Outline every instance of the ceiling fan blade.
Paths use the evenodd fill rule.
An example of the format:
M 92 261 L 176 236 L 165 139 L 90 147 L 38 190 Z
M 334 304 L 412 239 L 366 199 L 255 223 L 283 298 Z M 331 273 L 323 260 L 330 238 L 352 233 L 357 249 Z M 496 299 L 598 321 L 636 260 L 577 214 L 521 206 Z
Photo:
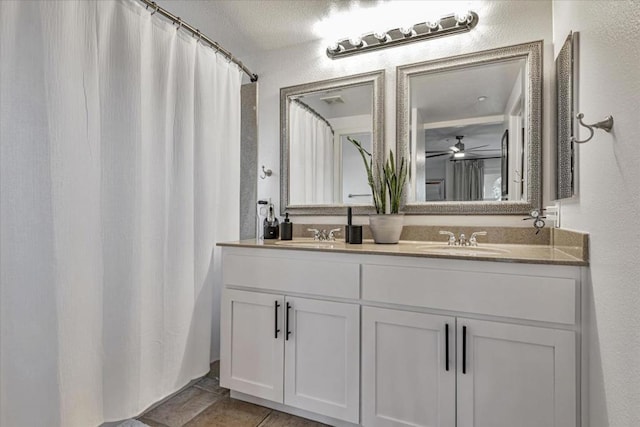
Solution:
M 450 155 L 453 153 L 449 152 L 441 152 L 443 153 L 427 155 L 426 154 L 425 158 L 430 158 L 442 156 L 446 155 Z
M 479 149 L 485 147 L 489 146 L 489 144 L 484 144 L 486 145 L 476 146 L 478 147 L 467 148 L 466 151 L 470 151 Z

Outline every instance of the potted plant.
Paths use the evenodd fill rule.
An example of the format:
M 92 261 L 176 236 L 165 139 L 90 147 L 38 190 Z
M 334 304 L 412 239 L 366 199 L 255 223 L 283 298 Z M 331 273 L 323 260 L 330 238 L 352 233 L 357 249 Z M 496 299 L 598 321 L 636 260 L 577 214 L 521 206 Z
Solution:
M 377 213 L 369 217 L 370 226 L 375 243 L 392 244 L 398 242 L 402 231 L 404 216 L 399 211 L 401 201 L 404 191 L 408 173 L 408 166 L 404 157 L 401 158 L 399 168 L 397 168 L 393 153 L 391 149 L 388 159 L 382 166 L 378 164 L 374 165 L 371 153 L 366 150 L 359 141 L 348 137 L 347 139 L 357 148 L 363 160 L 367 175 L 368 183 L 372 191 L 374 205 Z M 387 193 L 389 198 L 389 212 L 387 212 Z

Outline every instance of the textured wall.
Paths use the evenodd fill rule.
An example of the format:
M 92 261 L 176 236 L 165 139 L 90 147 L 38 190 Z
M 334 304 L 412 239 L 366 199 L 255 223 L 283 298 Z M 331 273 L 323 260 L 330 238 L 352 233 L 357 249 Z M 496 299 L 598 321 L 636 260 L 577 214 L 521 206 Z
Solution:
M 257 142 L 257 105 L 257 83 L 243 84 L 241 90 L 241 163 L 240 169 L 241 171 L 240 218 L 240 239 L 247 239 L 256 237 L 256 224 L 257 182 L 258 174 L 257 155 L 258 151 Z
M 258 182 L 258 195 L 262 198 L 271 197 L 277 204 L 279 196 L 279 88 L 288 86 L 381 69 L 386 69 L 385 92 L 385 139 L 387 148 L 395 146 L 396 127 L 395 102 L 396 66 L 400 65 L 538 40 L 545 40 L 544 66 L 545 70 L 544 99 L 545 108 L 551 98 L 551 80 L 553 72 L 552 22 L 552 6 L 550 1 L 524 1 L 510 2 L 504 1 L 482 2 L 476 10 L 480 18 L 478 26 L 470 33 L 432 40 L 336 60 L 329 60 L 325 53 L 326 45 L 322 42 L 307 43 L 284 50 L 274 50 L 246 59 L 260 76 L 259 114 L 259 164 L 264 164 L 274 170 L 273 178 Z M 461 223 L 477 225 L 505 224 L 522 226 L 521 217 L 433 217 L 422 216 L 407 218 L 408 224 L 442 224 Z M 548 144 L 551 126 L 550 108 L 546 107 L 543 119 L 544 131 L 545 158 L 549 153 Z M 345 218 L 318 217 L 314 218 L 304 218 L 304 222 L 337 222 Z M 549 180 L 545 173 L 544 186 L 549 187 Z
M 570 30 L 579 31 L 579 111 L 585 113 L 585 123 L 597 122 L 610 113 L 616 122 L 610 135 L 599 130 L 590 142 L 579 147 L 579 186 L 577 199 L 561 202 L 562 227 L 590 232 L 591 242 L 591 300 L 588 312 L 589 318 L 590 427 L 628 427 L 640 425 L 640 223 L 637 216 L 640 212 L 640 1 L 553 1 L 555 47 L 558 51 Z M 584 129 L 580 134 L 581 139 L 590 134 Z

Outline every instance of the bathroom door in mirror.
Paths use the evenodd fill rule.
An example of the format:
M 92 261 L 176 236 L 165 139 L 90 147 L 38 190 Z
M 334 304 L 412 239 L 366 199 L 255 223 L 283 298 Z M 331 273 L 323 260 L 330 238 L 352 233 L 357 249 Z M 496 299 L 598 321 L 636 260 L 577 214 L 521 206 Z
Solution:
M 283 133 L 281 141 L 282 171 L 281 194 L 285 211 L 297 214 L 316 214 L 345 213 L 345 206 L 357 207 L 361 212 L 369 210 L 373 203 L 366 172 L 360 153 L 348 138 L 356 139 L 375 159 L 379 157 L 381 109 L 379 93 L 382 82 L 382 72 L 378 72 L 281 89 L 281 118 Z
M 398 150 L 411 158 L 411 174 L 404 212 L 450 214 L 467 213 L 525 213 L 530 206 L 537 206 L 539 198 L 540 164 L 540 45 L 534 43 L 405 66 L 398 68 Z

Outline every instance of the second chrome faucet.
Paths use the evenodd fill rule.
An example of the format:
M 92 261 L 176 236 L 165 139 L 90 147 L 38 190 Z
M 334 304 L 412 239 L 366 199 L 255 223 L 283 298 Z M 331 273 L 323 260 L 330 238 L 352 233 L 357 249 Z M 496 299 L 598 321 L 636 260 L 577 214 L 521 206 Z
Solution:
M 448 236 L 448 246 L 477 246 L 478 244 L 477 240 L 477 236 L 487 236 L 487 231 L 481 231 L 472 233 L 471 237 L 467 240 L 465 234 L 461 233 L 458 239 L 456 239 L 455 234 L 449 231 L 439 231 L 439 234 Z
M 329 230 L 330 231 L 324 230 L 326 229 L 321 230 L 310 228 L 307 230 L 313 233 L 313 239 L 317 241 L 335 241 L 336 233 L 338 233 L 342 230 L 338 228 Z

